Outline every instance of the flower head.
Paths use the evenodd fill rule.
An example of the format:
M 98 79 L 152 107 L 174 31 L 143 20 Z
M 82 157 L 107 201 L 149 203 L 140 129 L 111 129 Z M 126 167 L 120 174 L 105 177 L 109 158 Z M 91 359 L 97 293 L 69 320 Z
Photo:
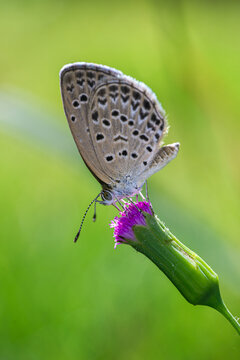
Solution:
M 240 335 L 240 324 L 236 318 L 229 312 L 221 298 L 219 287 L 218 276 L 209 266 L 205 261 L 179 241 L 154 214 L 151 203 L 144 201 L 135 203 L 128 203 L 124 205 L 124 210 L 111 222 L 110 227 L 114 228 L 115 248 L 119 244 L 123 243 L 128 244 L 151 260 L 159 269 L 163 271 L 185 298 L 189 302 L 194 305 L 206 305 L 216 309 L 232 324 Z
M 133 229 L 133 225 L 139 225 L 146 226 L 145 218 L 143 212 L 153 215 L 151 204 L 146 201 L 141 202 L 133 203 L 128 203 L 124 205 L 124 211 L 120 212 L 120 217 L 115 217 L 111 223 L 109 227 L 114 228 L 115 248 L 118 244 L 125 243 L 129 240 L 136 241 Z

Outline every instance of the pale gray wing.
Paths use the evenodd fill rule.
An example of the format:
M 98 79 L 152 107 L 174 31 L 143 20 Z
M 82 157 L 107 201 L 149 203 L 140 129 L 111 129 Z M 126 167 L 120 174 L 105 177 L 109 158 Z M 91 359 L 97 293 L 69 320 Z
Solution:
M 123 74 L 119 71 L 105 66 L 86 63 L 75 63 L 64 66 L 60 72 L 60 84 L 63 104 L 66 116 L 74 139 L 80 153 L 84 161 L 96 178 L 102 183 L 110 183 L 112 180 L 104 168 L 99 160 L 96 146 L 94 146 L 92 137 L 94 134 L 90 133 L 88 121 L 89 117 L 89 101 L 93 93 L 98 85 L 111 79 L 123 77 Z
M 146 171 L 152 161 L 159 150 L 161 141 L 164 135 L 167 131 L 167 123 L 164 112 L 156 97 L 150 89 L 145 85 L 127 76 L 123 76 L 112 80 L 108 80 L 104 83 L 99 84 L 96 88 L 90 99 L 89 127 L 93 141 L 93 145 L 99 155 L 99 161 L 102 168 L 116 180 L 118 180 L 126 176 L 132 178 L 136 178 Z
M 150 162 L 148 167 L 141 173 L 138 175 L 137 179 L 137 183 L 139 186 L 145 182 L 149 177 L 157 172 L 167 165 L 167 164 L 177 156 L 179 150 L 180 144 L 178 143 L 174 143 L 162 147 L 159 149 L 153 158 Z

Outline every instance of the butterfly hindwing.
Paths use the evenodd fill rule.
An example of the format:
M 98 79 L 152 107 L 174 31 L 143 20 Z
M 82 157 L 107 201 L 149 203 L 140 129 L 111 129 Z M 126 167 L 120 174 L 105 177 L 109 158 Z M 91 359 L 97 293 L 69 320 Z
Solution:
M 117 79 L 107 80 L 98 85 L 92 94 L 89 105 L 89 128 L 95 150 L 97 154 L 101 167 L 116 180 L 125 176 L 136 177 L 145 171 L 158 151 L 163 137 L 167 130 L 167 122 L 162 109 L 155 96 L 147 86 L 127 76 L 122 76 Z

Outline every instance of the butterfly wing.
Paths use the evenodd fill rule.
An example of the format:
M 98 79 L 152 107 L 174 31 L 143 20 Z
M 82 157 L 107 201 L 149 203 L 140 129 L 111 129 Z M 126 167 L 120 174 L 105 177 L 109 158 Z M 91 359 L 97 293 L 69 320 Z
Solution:
M 90 109 L 89 114 L 89 128 L 94 147 L 98 157 L 101 168 L 107 173 L 116 181 L 126 177 L 135 179 L 146 171 L 159 149 L 162 138 L 167 131 L 167 122 L 162 108 L 152 91 L 144 84 L 124 75 L 116 79 L 107 80 L 98 85 L 92 94 L 89 105 Z
M 60 84 L 63 104 L 65 113 L 74 139 L 80 153 L 85 163 L 100 183 L 110 183 L 112 180 L 106 171 L 102 166 L 97 154 L 92 137 L 93 135 L 89 129 L 89 101 L 96 87 L 103 82 L 112 79 L 124 76 L 121 72 L 105 66 L 86 63 L 76 63 L 64 66 L 60 72 Z

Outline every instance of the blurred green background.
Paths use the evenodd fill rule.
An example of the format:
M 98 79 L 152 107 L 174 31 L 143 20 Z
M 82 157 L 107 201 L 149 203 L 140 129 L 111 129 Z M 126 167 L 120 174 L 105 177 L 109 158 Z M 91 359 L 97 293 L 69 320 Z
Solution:
M 194 307 L 187 303 L 163 274 L 149 261 L 129 247 L 121 245 L 114 251 L 112 231 L 108 225 L 117 212 L 113 207 L 98 207 L 98 221 L 92 225 L 92 209 L 86 220 L 79 243 L 72 242 L 85 209 L 100 188 L 82 162 L 72 138 L 64 115 L 60 96 L 58 72 L 63 65 L 77 61 L 94 62 L 114 67 L 144 82 L 152 88 L 167 111 L 170 127 L 167 143 L 179 141 L 181 145 L 179 156 L 163 170 L 149 180 L 150 193 L 155 211 L 180 240 L 206 260 L 219 275 L 222 296 L 234 315 L 240 315 L 239 183 L 240 55 L 239 39 L 240 31 L 240 4 L 236 2 L 152 1 L 88 2 L 78 1 L 16 1 L 0 1 L 0 232 L 0 359 L 60 359 L 130 359 L 237 359 L 240 354 L 239 337 L 223 317 L 208 307 Z

